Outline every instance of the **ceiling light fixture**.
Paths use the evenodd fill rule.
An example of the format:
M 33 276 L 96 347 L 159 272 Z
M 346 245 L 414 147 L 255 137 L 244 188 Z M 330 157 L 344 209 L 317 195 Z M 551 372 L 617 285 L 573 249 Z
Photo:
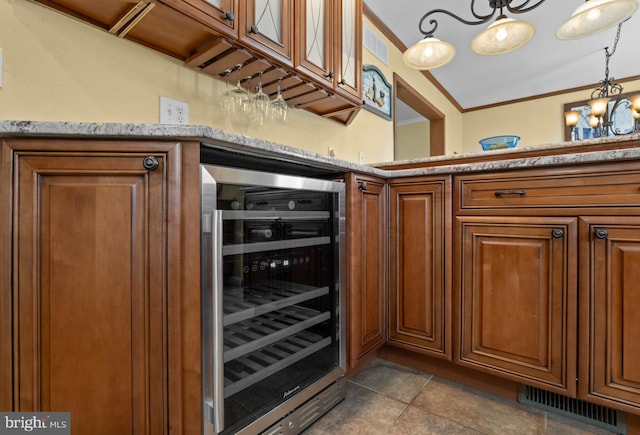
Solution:
M 424 35 L 424 39 L 407 49 L 403 56 L 405 64 L 412 68 L 426 70 L 440 67 L 452 60 L 455 54 L 455 48 L 449 43 L 434 37 L 439 22 L 431 16 L 438 14 L 447 15 L 466 25 L 480 25 L 491 21 L 498 12 L 496 20 L 472 40 L 471 49 L 476 53 L 482 55 L 496 55 L 508 53 L 525 45 L 535 34 L 535 27 L 527 22 L 506 17 L 505 12 L 516 14 L 526 13 L 540 6 L 546 0 L 522 0 L 516 5 L 516 0 L 488 0 L 490 11 L 483 15 L 476 11 L 476 0 L 471 0 L 470 7 L 474 19 L 467 20 L 445 9 L 434 9 L 423 15 L 419 22 L 419 31 Z M 628 19 L 638 8 L 637 0 L 586 0 L 558 30 L 555 35 L 561 39 L 573 39 L 597 33 Z M 422 29 L 428 18 L 430 27 L 426 30 Z
M 605 55 L 605 78 L 600 82 L 600 86 L 593 91 L 591 95 L 591 100 L 587 103 L 590 109 L 589 122 L 590 126 L 594 129 L 594 137 L 604 137 L 612 135 L 619 135 L 628 134 L 637 128 L 635 127 L 624 129 L 620 128 L 615 121 L 616 112 L 623 102 L 626 104 L 625 109 L 630 111 L 634 118 L 632 123 L 636 123 L 635 108 L 636 104 L 640 107 L 640 96 L 635 96 L 629 99 L 622 99 L 622 94 L 623 88 L 619 83 L 615 83 L 614 78 L 609 76 L 609 63 L 611 58 L 615 52 L 620 38 L 622 23 L 619 23 L 612 51 L 609 51 L 609 47 L 604 47 Z M 574 131 L 579 119 L 574 114 L 582 115 L 582 111 L 577 112 L 571 111 L 565 113 L 565 124 L 572 129 L 571 140 L 576 140 L 577 136 Z
M 624 21 L 631 17 L 638 8 L 638 4 L 637 0 L 588 0 L 577 8 L 568 20 L 563 23 L 556 31 L 556 38 L 565 40 L 570 39 L 575 39 L 599 33 Z

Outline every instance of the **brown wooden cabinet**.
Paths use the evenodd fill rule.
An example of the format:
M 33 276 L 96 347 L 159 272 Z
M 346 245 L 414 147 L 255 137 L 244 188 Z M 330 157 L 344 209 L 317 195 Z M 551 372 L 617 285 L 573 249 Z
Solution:
M 11 270 L 11 279 L 4 277 L 0 283 L 3 382 L 0 391 L 0 407 L 5 410 L 71 412 L 73 432 L 98 434 L 151 433 L 200 433 L 200 365 L 199 274 L 184 264 L 185 255 L 198 255 L 198 231 L 183 231 L 198 221 L 198 195 L 190 192 L 188 185 L 197 186 L 197 166 L 199 146 L 193 143 L 188 152 L 178 143 L 137 143 L 133 142 L 16 140 L 3 142 L 0 192 L 3 199 L 1 251 L 13 254 L 1 256 L 3 271 Z M 12 317 L 14 328 L 9 330 L 7 323 Z
M 243 88 L 255 91 L 260 83 L 271 98 L 275 97 L 280 82 L 283 96 L 290 107 L 301 109 L 346 125 L 350 124 L 362 107 L 362 0 L 319 0 L 314 2 L 298 0 L 277 0 L 268 2 L 253 0 L 159 0 L 132 2 L 116 0 L 35 0 L 122 38 L 126 38 L 184 62 L 185 66 L 220 80 L 241 80 Z M 323 16 L 313 15 L 319 7 Z M 318 53 L 321 57 L 320 61 L 310 55 Z
M 355 369 L 360 361 L 364 361 L 373 356 L 373 351 L 385 343 L 386 306 L 386 233 L 385 229 L 386 205 L 385 185 L 383 180 L 371 177 L 353 174 L 349 174 L 346 180 L 347 194 L 347 224 L 348 250 L 347 255 L 349 268 L 348 305 L 347 323 L 348 327 L 348 369 Z
M 206 26 L 224 35 L 236 38 L 238 35 L 238 24 L 239 4 L 240 0 L 157 0 L 160 2 L 168 5 L 195 19 Z
M 293 66 L 293 58 L 294 26 L 294 3 L 289 0 L 273 0 L 268 2 L 252 0 L 242 0 L 242 17 L 240 26 L 240 40 L 246 45 L 279 59 L 283 65 Z
M 451 177 L 417 177 L 389 180 L 390 225 L 390 286 L 389 309 L 389 344 L 426 354 L 450 360 L 452 355 L 451 336 L 451 250 Z
M 336 0 L 336 22 L 334 29 L 336 40 L 334 47 L 335 69 L 334 87 L 338 93 L 357 102 L 362 102 L 362 0 Z
M 461 248 L 459 259 L 460 316 L 459 353 L 455 358 L 458 364 L 494 373 L 545 389 L 569 395 L 575 395 L 576 321 L 576 297 L 577 219 L 557 217 L 553 218 L 458 217 Z
M 320 0 L 312 2 L 297 1 L 297 49 L 295 65 L 297 70 L 318 82 L 324 82 L 334 90 L 346 97 L 361 102 L 362 96 L 361 90 L 362 48 L 362 4 L 360 0 Z
M 579 361 L 579 395 L 587 400 L 609 406 L 621 408 L 637 414 L 640 407 L 640 326 L 637 311 L 640 300 L 640 217 L 584 217 L 580 223 L 581 246 L 580 255 L 582 261 L 580 269 L 580 341 L 581 357 Z
M 640 291 L 636 290 L 640 274 L 640 163 L 628 161 L 455 176 L 454 187 L 456 221 L 455 238 L 458 283 L 454 287 L 459 298 L 455 305 L 460 313 L 456 362 L 524 383 L 603 405 L 636 413 L 640 412 L 640 353 L 636 350 L 640 332 L 633 307 L 640 301 Z
M 335 2 L 331 0 L 304 1 L 298 0 L 296 4 L 297 12 L 296 22 L 297 26 L 297 48 L 295 64 L 295 69 L 317 81 L 333 87 L 335 74 L 334 41 L 335 37 L 334 26 L 335 15 L 334 10 Z

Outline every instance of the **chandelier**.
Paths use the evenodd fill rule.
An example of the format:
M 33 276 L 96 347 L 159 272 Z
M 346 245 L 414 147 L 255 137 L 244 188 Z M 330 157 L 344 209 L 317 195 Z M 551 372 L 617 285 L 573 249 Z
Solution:
M 473 19 L 468 20 L 444 9 L 434 9 L 424 14 L 418 23 L 419 31 L 424 35 L 423 39 L 405 51 L 403 58 L 405 63 L 410 67 L 423 70 L 440 67 L 452 60 L 455 54 L 455 48 L 449 43 L 436 38 L 434 34 L 438 27 L 438 20 L 432 17 L 438 15 L 447 15 L 466 25 L 479 25 L 487 23 L 497 15 L 496 20 L 472 40 L 471 49 L 476 53 L 482 55 L 497 55 L 511 52 L 526 44 L 535 35 L 535 28 L 531 23 L 507 17 L 504 12 L 515 15 L 526 13 L 540 6 L 546 0 L 521 0 L 517 5 L 515 0 L 488 0 L 490 11 L 483 15 L 476 10 L 476 0 L 471 0 L 470 8 Z M 571 17 L 558 28 L 555 36 L 560 39 L 575 39 L 603 31 L 628 19 L 638 8 L 638 0 L 588 0 L 575 10 Z M 428 20 L 429 28 L 423 28 Z
M 636 130 L 640 121 L 640 94 L 627 99 L 622 98 L 623 87 L 609 75 L 609 63 L 617 48 L 623 23 L 619 23 L 613 49 L 609 52 L 609 47 L 605 47 L 605 75 L 599 86 L 591 94 L 591 98 L 585 109 L 591 109 L 588 117 L 589 123 L 594 133 L 594 137 L 602 137 L 627 134 Z M 627 109 L 631 112 L 633 127 L 622 130 L 614 121 L 618 109 L 623 103 L 627 105 Z M 571 140 L 578 140 L 576 128 L 583 111 L 574 110 L 565 112 L 565 124 L 571 128 Z

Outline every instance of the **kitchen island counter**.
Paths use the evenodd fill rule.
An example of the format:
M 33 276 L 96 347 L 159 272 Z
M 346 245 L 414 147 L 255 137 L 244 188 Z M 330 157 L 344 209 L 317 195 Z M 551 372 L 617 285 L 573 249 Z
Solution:
M 197 141 L 209 147 L 296 164 L 309 165 L 331 172 L 357 172 L 383 178 L 490 171 L 587 163 L 617 160 L 632 160 L 640 158 L 640 134 L 595 139 L 581 142 L 563 142 L 529 147 L 432 157 L 412 160 L 380 163 L 365 165 L 329 157 L 312 152 L 207 126 L 146 124 L 68 122 L 15 121 L 0 121 L 0 136 L 7 138 L 56 138 L 146 140 L 152 139 Z

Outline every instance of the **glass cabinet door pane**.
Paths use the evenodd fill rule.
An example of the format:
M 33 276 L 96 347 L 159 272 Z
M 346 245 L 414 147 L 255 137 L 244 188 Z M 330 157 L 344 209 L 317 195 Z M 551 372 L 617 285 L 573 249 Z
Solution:
M 324 33 L 325 25 L 325 0 L 307 0 L 306 7 L 306 59 L 322 69 L 326 69 L 327 67 L 325 56 L 325 37 Z
M 258 28 L 260 33 L 271 40 L 280 44 L 283 44 L 282 19 L 283 15 L 282 8 L 283 10 L 282 0 L 255 0 L 255 21 L 254 25 Z
M 356 0 L 342 0 L 342 74 L 342 78 L 346 84 L 355 87 L 356 85 L 356 44 Z
M 211 4 L 216 7 L 221 9 L 222 7 L 221 0 L 206 0 L 206 2 Z

